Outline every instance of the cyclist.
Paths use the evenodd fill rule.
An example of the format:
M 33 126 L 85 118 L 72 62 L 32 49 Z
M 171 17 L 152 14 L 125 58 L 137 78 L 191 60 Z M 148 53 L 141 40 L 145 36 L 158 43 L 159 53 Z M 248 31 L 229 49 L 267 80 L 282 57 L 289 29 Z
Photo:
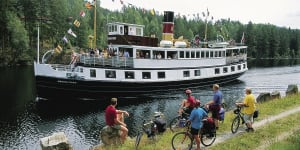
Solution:
M 253 132 L 254 130 L 252 126 L 253 120 L 253 115 L 256 109 L 255 103 L 256 103 L 254 95 L 252 94 L 252 90 L 250 88 L 246 88 L 245 91 L 246 95 L 244 99 L 244 102 L 242 103 L 236 103 L 237 106 L 243 106 L 244 108 L 244 119 L 247 127 L 246 131 L 249 132 L 249 131 Z
M 214 84 L 213 87 L 214 94 L 213 96 L 213 100 L 210 101 L 206 103 L 206 108 L 208 108 L 212 113 L 212 117 L 214 121 L 216 129 L 218 129 L 219 125 L 220 115 L 219 111 L 220 112 L 222 101 L 223 98 L 222 93 L 219 89 L 219 85 L 218 84 Z
M 200 129 L 201 129 L 203 125 L 202 121 L 204 117 L 208 117 L 207 116 L 206 110 L 205 112 L 202 108 L 198 108 L 200 107 L 200 100 L 196 100 L 195 103 L 195 108 L 193 109 L 189 118 L 188 121 L 191 122 L 191 134 L 192 134 L 194 139 L 195 139 L 197 146 L 197 150 L 200 150 L 200 136 L 202 136 L 198 133 L 200 133 Z
M 187 98 L 182 101 L 181 106 L 179 110 L 179 114 L 181 115 L 183 111 L 188 114 L 190 114 L 193 109 L 195 104 L 195 100 L 197 100 L 193 97 L 195 96 L 192 96 L 192 91 L 190 89 L 186 89 L 185 92 L 185 93 L 187 97 Z
M 120 130 L 122 131 L 121 136 L 121 141 L 123 144 L 126 139 L 128 132 L 128 130 L 125 123 L 124 122 L 124 113 L 126 116 L 130 116 L 129 115 L 127 111 L 119 110 L 116 109 L 117 102 L 117 98 L 112 98 L 109 107 L 108 105 L 105 111 L 105 117 L 106 125 L 107 125 L 115 129 Z

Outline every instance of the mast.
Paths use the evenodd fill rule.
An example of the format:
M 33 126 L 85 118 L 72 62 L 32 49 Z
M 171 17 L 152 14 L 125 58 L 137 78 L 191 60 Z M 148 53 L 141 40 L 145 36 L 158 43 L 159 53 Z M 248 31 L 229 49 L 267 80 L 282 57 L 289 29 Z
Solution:
M 97 7 L 96 2 L 98 0 L 94 0 L 94 49 L 95 51 L 97 46 L 96 45 L 96 5 Z
M 39 64 L 39 22 L 37 25 L 37 64 Z

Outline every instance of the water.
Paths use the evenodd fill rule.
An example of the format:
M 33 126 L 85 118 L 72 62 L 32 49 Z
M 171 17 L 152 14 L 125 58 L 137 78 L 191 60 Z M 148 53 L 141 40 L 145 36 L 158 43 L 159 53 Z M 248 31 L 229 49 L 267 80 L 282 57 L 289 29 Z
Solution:
M 2 69 L 0 71 L 0 95 L 1 99 L 0 104 L 0 149 L 8 150 L 15 149 L 40 149 L 40 138 L 48 136 L 55 132 L 64 131 L 75 150 L 83 150 L 100 143 L 98 139 L 100 129 L 104 126 L 104 110 L 108 102 L 83 101 L 79 102 L 69 101 L 65 103 L 64 99 L 53 102 L 49 101 L 41 102 L 35 102 L 35 92 L 33 72 L 33 66 L 21 67 Z M 242 76 L 236 82 L 220 86 L 226 102 L 230 108 L 236 100 L 241 100 L 244 95 L 244 89 L 247 87 L 252 88 L 254 96 L 258 96 L 261 92 L 269 92 L 278 91 L 285 97 L 285 92 L 289 84 L 297 84 L 300 88 L 300 66 L 298 62 L 290 61 L 265 60 L 258 62 L 249 63 L 250 69 Z M 134 136 L 141 125 L 143 119 L 150 119 L 155 111 L 159 111 L 163 112 L 167 121 L 168 121 L 177 114 L 178 105 L 184 97 L 183 91 L 175 90 L 164 93 L 158 93 L 146 95 L 138 95 L 135 97 L 119 97 L 119 102 L 118 109 L 122 109 L 126 110 L 130 113 L 130 117 L 125 120 L 129 128 L 129 135 Z M 211 99 L 213 94 L 211 87 L 205 87 L 200 89 L 193 89 L 193 95 L 204 103 Z M 264 67 L 253 67 L 258 64 Z M 279 67 L 269 67 L 275 65 Z

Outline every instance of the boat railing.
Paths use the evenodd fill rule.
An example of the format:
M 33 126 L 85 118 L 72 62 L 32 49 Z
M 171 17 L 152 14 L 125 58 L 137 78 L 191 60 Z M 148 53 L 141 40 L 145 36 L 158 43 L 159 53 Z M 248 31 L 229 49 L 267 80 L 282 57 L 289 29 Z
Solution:
M 80 55 L 79 63 L 86 66 L 92 66 L 109 67 L 117 67 L 132 68 L 133 66 L 133 58 L 115 56 L 111 57 L 105 57 L 93 55 L 92 56 L 88 55 Z

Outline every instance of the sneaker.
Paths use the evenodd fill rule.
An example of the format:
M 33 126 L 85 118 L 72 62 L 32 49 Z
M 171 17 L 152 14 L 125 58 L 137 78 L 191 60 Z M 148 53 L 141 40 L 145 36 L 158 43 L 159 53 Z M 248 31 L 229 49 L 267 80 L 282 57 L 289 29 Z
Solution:
M 245 129 L 246 132 L 249 132 L 250 130 L 250 128 Z
M 254 129 L 253 128 L 249 128 L 249 132 L 254 132 Z

